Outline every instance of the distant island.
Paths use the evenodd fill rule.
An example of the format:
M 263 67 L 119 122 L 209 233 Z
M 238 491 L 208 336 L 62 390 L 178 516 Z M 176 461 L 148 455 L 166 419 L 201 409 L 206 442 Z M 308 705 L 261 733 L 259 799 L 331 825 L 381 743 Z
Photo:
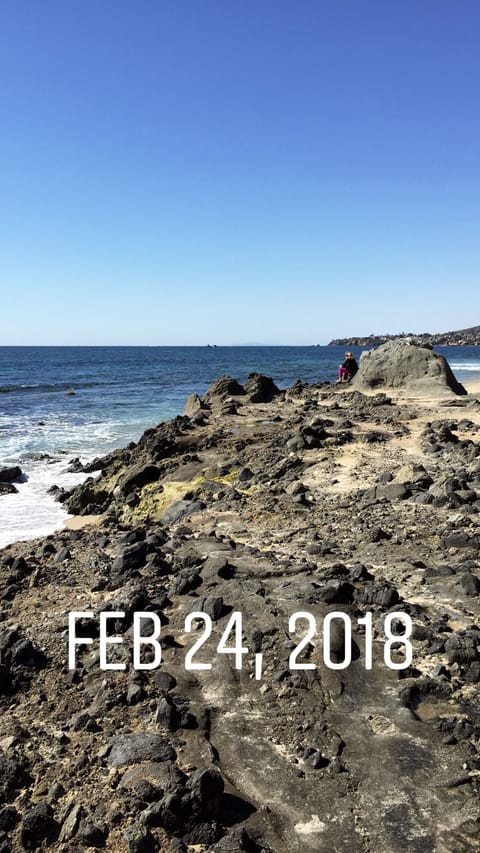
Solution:
M 432 345 L 445 346 L 463 346 L 480 345 L 480 326 L 476 326 L 465 329 L 440 333 L 423 333 L 419 334 L 407 333 L 380 335 L 355 336 L 330 340 L 328 345 L 363 346 L 377 346 L 387 341 L 411 337 L 420 342 L 428 343 Z

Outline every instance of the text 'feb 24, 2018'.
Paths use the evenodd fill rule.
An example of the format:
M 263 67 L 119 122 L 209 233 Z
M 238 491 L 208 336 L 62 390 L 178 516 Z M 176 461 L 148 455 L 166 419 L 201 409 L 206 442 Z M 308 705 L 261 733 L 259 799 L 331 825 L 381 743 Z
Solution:
M 333 611 L 323 617 L 320 632 L 318 619 L 309 611 L 296 611 L 289 618 L 288 631 L 292 638 L 302 635 L 289 655 L 288 668 L 292 671 L 317 669 L 317 664 L 309 658 L 316 642 L 321 639 L 323 665 L 333 670 L 343 670 L 351 665 L 356 645 L 353 640 L 351 616 L 341 611 Z M 243 616 L 240 611 L 232 612 L 217 644 L 212 618 L 206 612 L 194 611 L 186 616 L 184 626 L 185 635 L 194 631 L 200 634 L 190 648 L 185 642 L 185 670 L 190 671 L 210 670 L 215 655 L 232 655 L 234 669 L 248 668 L 257 681 L 262 678 L 265 662 L 263 652 L 252 653 L 244 643 Z M 156 612 L 138 611 L 133 614 L 132 669 L 147 671 L 157 669 L 162 663 L 161 620 Z M 396 611 L 386 615 L 383 621 L 383 662 L 390 670 L 408 669 L 412 662 L 413 649 L 410 639 L 412 632 L 412 620 L 407 613 Z M 124 661 L 112 659 L 115 655 L 112 648 L 122 646 L 125 642 L 123 637 L 109 632 L 113 622 L 125 619 L 125 611 L 101 611 L 98 616 L 98 635 L 99 668 L 106 671 L 123 671 L 128 666 Z M 68 669 L 76 669 L 79 647 L 95 645 L 94 637 L 86 635 L 85 627 L 95 619 L 94 611 L 70 611 L 68 622 Z M 374 660 L 374 640 L 373 615 L 370 611 L 356 621 L 356 626 L 364 635 L 363 649 L 361 660 L 366 671 L 372 669 Z M 199 654 L 204 644 L 203 655 Z

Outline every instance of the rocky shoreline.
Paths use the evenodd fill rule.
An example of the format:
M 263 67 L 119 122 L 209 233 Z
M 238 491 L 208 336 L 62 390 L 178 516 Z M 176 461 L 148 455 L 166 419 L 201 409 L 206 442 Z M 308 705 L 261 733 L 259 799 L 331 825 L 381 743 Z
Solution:
M 350 853 L 457 853 L 479 849 L 480 711 L 480 632 L 478 627 L 480 579 L 480 400 L 474 396 L 415 397 L 404 393 L 362 393 L 353 387 L 296 384 L 281 392 L 271 379 L 253 374 L 244 386 L 222 376 L 203 397 L 188 398 L 185 415 L 146 431 L 140 441 L 91 464 L 103 473 L 60 497 L 71 512 L 91 523 L 35 541 L 12 545 L 1 551 L 0 694 L 0 853 L 35 849 L 237 853 L 294 853 L 304 851 Z M 322 648 L 322 622 L 331 611 L 343 611 L 352 621 L 351 665 L 341 670 L 325 665 Z M 135 612 L 156 614 L 161 623 L 162 664 L 149 672 L 132 667 Z M 406 613 L 412 621 L 412 663 L 404 669 L 391 669 L 385 661 L 402 666 L 406 644 L 386 648 L 385 619 L 392 612 Z M 108 647 L 109 662 L 125 663 L 125 670 L 101 670 L 99 654 L 99 613 L 124 613 L 109 620 L 109 633 L 124 641 Z M 218 652 L 218 644 L 234 612 L 242 613 L 241 669 L 233 653 Z M 208 614 L 213 633 L 190 661 L 213 664 L 210 669 L 186 669 L 186 656 L 205 629 L 200 619 L 185 626 L 194 611 Z M 76 634 L 94 641 L 76 648 L 76 668 L 68 669 L 68 614 L 72 611 L 94 614 L 77 621 Z M 312 614 L 317 630 L 304 647 L 298 648 L 307 623 L 288 624 L 293 612 Z M 332 661 L 341 662 L 347 642 L 334 630 L 331 636 Z M 366 669 L 370 612 L 373 666 Z M 291 654 L 312 668 L 293 670 Z M 402 620 L 395 618 L 392 632 L 403 634 Z

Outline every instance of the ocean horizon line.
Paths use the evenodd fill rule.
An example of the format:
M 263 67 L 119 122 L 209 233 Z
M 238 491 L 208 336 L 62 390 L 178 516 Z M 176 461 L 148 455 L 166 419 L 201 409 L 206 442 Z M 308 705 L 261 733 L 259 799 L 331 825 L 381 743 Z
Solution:
M 111 348 L 126 349 L 137 349 L 141 348 L 150 349 L 162 348 L 163 349 L 183 349 L 187 348 L 194 349 L 207 349 L 234 348 L 238 347 L 245 348 L 305 348 L 328 347 L 334 348 L 342 345 L 338 345 L 315 343 L 306 344 L 266 343 L 210 344 L 145 344 L 140 344 L 4 344 L 0 345 L 0 349 L 25 349 L 29 348 L 44 349 L 107 349 Z

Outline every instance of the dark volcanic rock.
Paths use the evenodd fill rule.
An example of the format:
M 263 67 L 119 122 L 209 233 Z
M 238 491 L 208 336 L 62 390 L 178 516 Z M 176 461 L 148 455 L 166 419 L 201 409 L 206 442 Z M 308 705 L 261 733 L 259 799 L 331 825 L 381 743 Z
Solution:
M 216 621 L 222 617 L 224 613 L 224 602 L 222 596 L 209 596 L 202 600 L 200 604 L 200 611 L 205 613 L 211 617 L 212 621 Z
M 157 671 L 154 676 L 154 682 L 158 688 L 164 691 L 169 691 L 175 688 L 177 682 L 175 678 L 169 673 L 164 670 Z
M 199 586 L 202 581 L 199 568 L 183 569 L 175 579 L 168 591 L 169 597 L 176 594 L 181 595 L 185 595 Z
M 129 495 L 130 493 L 140 489 L 147 484 L 158 480 L 160 473 L 159 469 L 156 465 L 149 464 L 145 465 L 140 465 L 129 468 L 127 472 L 120 480 L 117 487 L 122 491 L 124 495 Z
M 128 853 L 154 853 L 158 849 L 153 834 L 142 824 L 138 823 L 133 825 L 127 829 L 124 835 L 125 840 L 128 846 Z
M 225 837 L 214 846 L 213 853 L 269 853 L 270 849 L 257 845 L 248 832 L 245 827 L 236 827 L 229 832 Z
M 69 513 L 81 515 L 95 514 L 104 511 L 110 500 L 111 496 L 108 490 L 99 488 L 93 479 L 89 478 L 80 486 L 75 489 L 66 497 L 65 502 Z
M 166 695 L 159 700 L 155 714 L 155 722 L 169 731 L 175 731 L 179 725 L 179 713 L 174 703 L 170 697 Z
M 141 541 L 125 547 L 113 562 L 112 567 L 114 571 L 121 573 L 129 573 L 138 569 L 145 564 L 147 549 L 146 543 Z
M 138 733 L 116 735 L 112 740 L 111 750 L 109 756 L 109 764 L 114 767 L 135 764 L 148 760 L 161 762 L 175 760 L 176 756 L 175 750 L 171 746 L 164 738 L 156 734 L 137 732 Z
M 469 572 L 465 572 L 460 579 L 459 583 L 464 592 L 467 596 L 472 597 L 478 595 L 480 591 L 480 580 L 477 576 L 473 575 Z
M 202 818 L 206 819 L 210 819 L 217 815 L 221 806 L 221 801 L 224 790 L 224 785 L 223 778 L 217 769 L 209 769 L 207 770 L 199 770 L 192 774 L 186 785 L 196 803 L 200 807 Z
M 47 663 L 47 659 L 44 653 L 33 644 L 31 640 L 25 637 L 16 629 L 11 630 L 0 634 L 0 659 L 2 663 L 2 667 L 6 668 L 8 675 L 0 675 L 0 689 L 2 680 L 6 677 L 5 689 L 14 692 L 19 689 L 24 681 L 29 681 L 33 676 L 33 672 L 28 671 L 43 669 Z
M 480 638 L 473 633 L 463 632 L 457 632 L 446 641 L 445 645 L 445 649 L 447 653 L 449 664 L 457 663 L 466 664 L 480 660 L 480 655 L 479 648 Z
M 0 483 L 11 483 L 12 481 L 17 480 L 22 476 L 22 469 L 18 466 L 11 466 L 13 467 L 0 468 Z
M 222 833 L 216 820 L 221 809 L 224 787 L 222 776 L 216 769 L 196 770 L 184 785 L 180 785 L 171 793 L 166 793 L 162 799 L 152 804 L 144 814 L 145 823 L 150 826 L 161 826 L 173 835 L 182 837 L 186 843 L 212 845 Z
M 101 826 L 86 820 L 82 819 L 79 826 L 78 835 L 79 840 L 88 847 L 100 848 L 104 847 L 106 839 L 108 835 L 108 829 L 105 825 Z
M 53 842 L 58 835 L 59 829 L 58 825 L 53 816 L 53 811 L 50 805 L 43 802 L 35 806 L 30 810 L 24 813 L 22 822 L 21 835 L 21 842 L 23 847 L 28 850 L 36 849 Z
M 21 788 L 27 787 L 33 782 L 26 764 L 22 761 L 16 758 L 9 758 L 0 754 L 0 803 L 12 801 Z
M 18 493 L 18 489 L 12 483 L 8 483 L 0 482 L 0 495 L 3 494 L 13 494 Z
M 4 806 L 0 808 L 0 831 L 9 831 L 14 828 L 20 819 L 20 816 L 17 811 L 13 806 Z

